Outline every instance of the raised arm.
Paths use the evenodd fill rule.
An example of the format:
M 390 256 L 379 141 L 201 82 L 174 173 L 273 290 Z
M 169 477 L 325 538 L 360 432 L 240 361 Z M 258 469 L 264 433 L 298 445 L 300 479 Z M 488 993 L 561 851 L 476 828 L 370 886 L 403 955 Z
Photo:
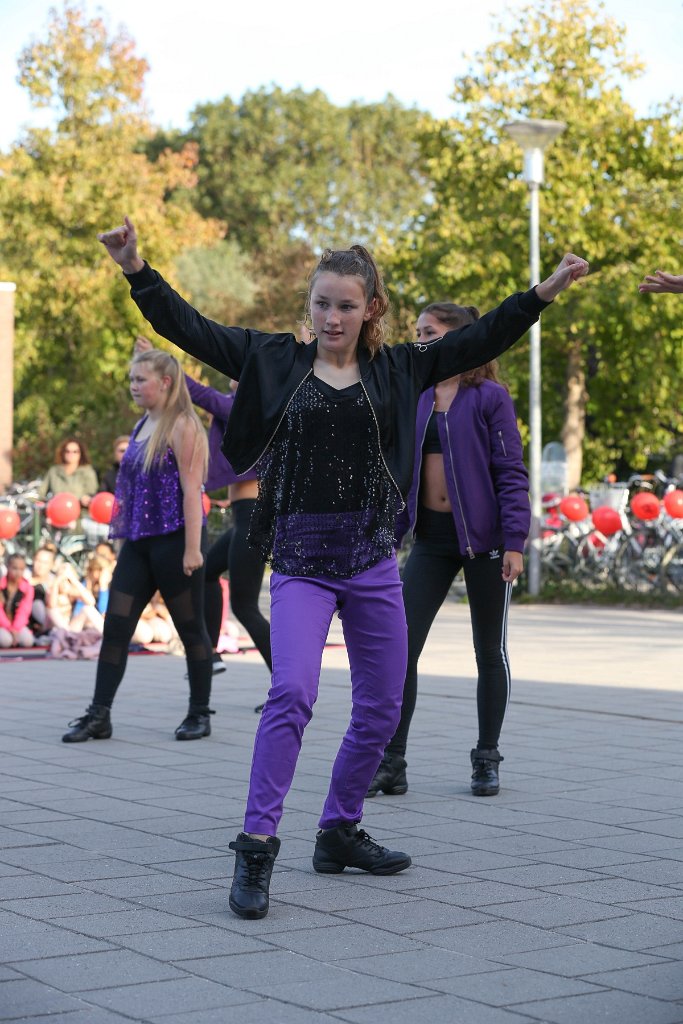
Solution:
M 183 496 L 183 509 L 185 528 L 185 547 L 183 561 L 183 571 L 188 576 L 203 565 L 201 546 L 202 512 L 202 462 L 198 440 L 196 423 L 181 415 L 176 422 L 173 432 L 171 442 L 176 457 Z
M 497 307 L 484 315 L 478 320 L 459 329 L 447 332 L 443 337 L 427 344 L 417 343 L 411 345 L 415 370 L 423 390 L 439 381 L 484 364 L 499 356 L 521 338 L 555 297 L 588 272 L 588 263 L 582 258 L 570 253 L 565 255 L 554 272 L 541 283 L 528 291 L 510 296 Z
M 158 333 L 185 351 L 230 377 L 238 381 L 251 339 L 251 332 L 238 327 L 224 327 L 204 317 L 176 292 L 139 256 L 137 232 L 127 216 L 123 225 L 97 236 L 113 260 L 121 267 L 131 286 L 131 295 L 143 314 Z
M 211 387 L 204 385 L 185 374 L 185 379 L 192 402 L 196 405 L 220 420 L 227 424 L 234 402 L 235 396 L 234 392 L 224 393 Z
M 646 275 L 644 279 L 638 286 L 641 293 L 683 293 L 683 275 L 676 275 L 664 272 L 660 270 L 656 270 L 654 275 Z

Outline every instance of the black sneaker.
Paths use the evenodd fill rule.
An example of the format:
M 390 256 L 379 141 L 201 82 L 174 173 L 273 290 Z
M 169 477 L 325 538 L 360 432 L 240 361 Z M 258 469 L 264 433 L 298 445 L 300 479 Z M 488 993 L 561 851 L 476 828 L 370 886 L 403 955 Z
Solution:
M 496 748 L 489 749 L 472 749 L 470 755 L 472 767 L 471 790 L 474 796 L 488 796 L 497 795 L 500 789 L 499 778 L 499 762 L 505 760 Z
M 244 833 L 240 833 L 235 841 L 229 843 L 229 848 L 235 851 L 235 861 L 234 874 L 229 899 L 229 906 L 236 915 L 246 919 L 260 919 L 267 915 L 269 908 L 269 887 L 274 863 L 280 848 L 280 840 L 272 836 L 266 841 L 254 839 Z
M 175 731 L 175 736 L 177 740 L 194 740 L 210 736 L 211 732 L 210 716 L 216 713 L 207 707 L 197 707 L 190 705 L 187 716 Z
M 366 797 L 375 797 L 380 791 L 387 795 L 402 795 L 407 792 L 408 786 L 406 773 L 407 761 L 400 755 L 385 752 L 383 759 L 378 768 L 367 792 Z
M 359 868 L 377 875 L 389 875 L 402 871 L 411 865 L 411 858 L 405 853 L 388 850 L 377 843 L 363 830 L 358 828 L 354 823 L 330 829 L 318 831 L 313 859 L 313 868 L 320 873 L 340 873 L 347 867 Z
M 69 731 L 62 736 L 62 741 L 68 743 L 84 742 L 90 739 L 106 739 L 112 737 L 112 728 L 110 716 L 110 708 L 102 705 L 91 704 L 86 711 L 85 715 L 69 723 Z

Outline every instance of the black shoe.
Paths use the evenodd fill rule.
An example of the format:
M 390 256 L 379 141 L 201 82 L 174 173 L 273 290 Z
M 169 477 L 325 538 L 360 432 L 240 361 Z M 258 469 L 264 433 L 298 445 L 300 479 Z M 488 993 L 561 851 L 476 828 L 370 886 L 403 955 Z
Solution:
M 244 833 L 240 833 L 235 841 L 229 843 L 229 848 L 235 851 L 235 867 L 228 905 L 236 915 L 246 919 L 260 919 L 267 915 L 269 907 L 269 887 L 274 863 L 280 848 L 280 840 L 272 836 L 266 841 L 254 839 Z
M 505 760 L 496 748 L 482 750 L 478 749 L 472 749 L 470 754 L 473 771 L 472 773 L 471 788 L 473 794 L 479 796 L 488 796 L 497 795 L 500 789 L 499 778 L 499 762 Z
M 214 652 L 212 658 L 212 676 L 215 676 L 226 671 L 226 667 L 220 655 L 216 652 Z M 189 678 L 189 674 L 186 672 L 184 676 L 185 680 Z
M 112 730 L 109 707 L 93 704 L 86 710 L 85 715 L 69 723 L 69 731 L 62 736 L 62 741 L 68 743 L 84 742 L 90 739 L 109 739 L 112 735 Z
M 210 736 L 211 732 L 210 716 L 216 713 L 207 707 L 202 707 L 190 705 L 187 716 L 175 731 L 175 736 L 177 740 L 194 740 Z
M 255 713 L 260 714 L 263 710 L 265 706 L 265 702 L 263 702 L 255 707 L 254 710 Z
M 411 858 L 405 853 L 388 850 L 377 843 L 363 830 L 358 828 L 354 823 L 330 829 L 318 831 L 313 859 L 313 868 L 320 873 L 340 873 L 347 867 L 359 868 L 377 875 L 390 875 L 406 869 L 411 863 Z
M 408 789 L 406 771 L 407 761 L 400 755 L 386 752 L 378 768 L 367 792 L 366 797 L 374 797 L 381 791 L 387 795 L 404 795 Z

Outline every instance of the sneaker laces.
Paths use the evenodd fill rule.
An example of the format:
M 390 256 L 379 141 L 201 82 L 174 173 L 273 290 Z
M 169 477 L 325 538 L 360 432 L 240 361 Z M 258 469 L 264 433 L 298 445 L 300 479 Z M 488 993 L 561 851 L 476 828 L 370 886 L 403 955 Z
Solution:
M 363 829 L 360 829 L 355 833 L 358 840 L 358 845 L 369 848 L 373 851 L 382 851 L 386 848 L 383 847 L 376 841 Z
M 261 875 L 263 870 L 268 867 L 267 862 L 270 856 L 267 852 L 244 852 L 243 855 L 247 872 L 247 885 L 251 887 L 257 887 L 262 881 Z

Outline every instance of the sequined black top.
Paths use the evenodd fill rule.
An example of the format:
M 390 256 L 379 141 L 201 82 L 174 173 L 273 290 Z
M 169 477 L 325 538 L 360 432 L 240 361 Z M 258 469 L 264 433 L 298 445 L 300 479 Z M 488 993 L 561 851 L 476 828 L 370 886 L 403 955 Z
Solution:
M 379 446 L 378 427 L 362 383 L 338 390 L 310 375 L 296 391 L 269 447 L 258 466 L 259 494 L 252 517 L 249 540 L 277 572 L 288 575 L 347 578 L 362 572 L 393 553 L 394 519 L 402 503 L 387 471 Z

